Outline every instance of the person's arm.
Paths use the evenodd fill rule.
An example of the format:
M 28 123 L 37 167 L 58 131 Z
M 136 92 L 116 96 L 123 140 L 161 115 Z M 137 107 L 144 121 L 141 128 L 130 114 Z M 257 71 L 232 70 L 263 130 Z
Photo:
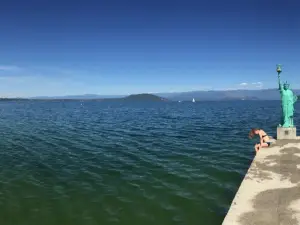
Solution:
M 262 147 L 263 141 L 263 140 L 261 132 L 259 132 L 260 140 L 260 144 Z

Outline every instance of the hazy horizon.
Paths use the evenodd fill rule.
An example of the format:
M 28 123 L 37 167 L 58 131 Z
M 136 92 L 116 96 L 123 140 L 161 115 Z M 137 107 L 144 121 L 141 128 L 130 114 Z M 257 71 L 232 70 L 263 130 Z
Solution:
M 181 92 L 159 92 L 155 93 L 151 92 L 142 92 L 138 93 L 120 94 L 98 94 L 88 93 L 84 94 L 64 95 L 45 95 L 33 96 L 19 97 L 21 96 L 10 97 L 0 96 L 0 98 L 33 98 L 31 99 L 38 98 L 62 98 L 67 97 L 65 98 L 72 97 L 83 97 L 81 98 L 88 97 L 107 97 L 105 98 L 125 97 L 130 95 L 149 94 L 165 96 L 173 96 L 189 94 L 195 93 L 210 92 L 227 92 L 225 91 L 232 92 L 238 91 L 243 92 L 251 92 L 255 91 L 255 92 L 271 90 L 277 90 L 277 88 L 263 88 L 261 89 L 233 89 L 205 90 L 189 91 Z M 293 89 L 293 90 L 297 96 L 300 91 L 300 89 Z M 247 96 L 250 97 L 252 96 Z

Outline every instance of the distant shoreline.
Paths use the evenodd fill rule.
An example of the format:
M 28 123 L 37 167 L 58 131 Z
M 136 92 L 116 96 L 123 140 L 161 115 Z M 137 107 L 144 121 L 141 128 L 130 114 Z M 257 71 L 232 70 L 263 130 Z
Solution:
M 263 89 L 261 90 L 244 90 L 222 91 L 197 91 L 193 92 L 173 93 L 147 94 L 149 93 L 127 95 L 129 96 L 108 96 L 94 95 L 90 94 L 84 95 L 62 96 L 52 97 L 43 96 L 39 97 L 15 97 L 11 98 L 7 97 L 3 98 L 0 98 L 0 101 L 155 101 L 188 102 L 192 102 L 193 98 L 196 102 L 219 101 L 280 101 L 280 95 L 277 89 Z M 294 90 L 294 92 L 298 97 L 300 102 L 300 90 Z
M 176 92 L 168 93 L 156 93 L 152 94 L 146 93 L 130 95 L 103 95 L 91 94 L 77 95 L 55 96 L 56 97 L 48 96 L 26 97 L 2 98 L 0 100 L 5 101 L 35 100 L 50 101 L 58 100 L 65 101 L 75 100 L 88 101 L 105 101 L 128 100 L 137 100 L 141 101 L 145 100 L 150 101 L 190 101 L 194 98 L 196 102 L 203 101 L 228 101 L 251 100 L 256 101 L 263 100 L 280 100 L 280 94 L 278 89 L 272 89 L 248 90 L 241 89 L 233 90 L 207 91 Z M 299 97 L 300 93 L 300 89 L 296 89 L 292 91 Z
M 162 101 L 160 102 L 171 101 L 167 99 L 162 97 L 150 94 L 138 94 L 136 95 L 130 95 L 125 97 L 119 98 L 91 98 L 87 99 L 73 98 L 0 98 L 0 101 L 153 101 L 157 102 Z
M 107 102 L 120 101 L 124 101 L 124 99 L 107 98 L 105 99 L 88 99 L 64 98 L 66 99 L 61 98 L 55 99 L 57 98 L 47 98 L 43 99 L 35 98 L 0 98 L 0 101 L 92 101 Z M 250 102 L 257 101 L 281 101 L 279 100 L 258 99 L 254 100 L 248 99 L 245 100 L 241 99 L 224 99 L 222 100 L 195 100 L 197 104 L 197 102 L 220 102 L 239 101 L 248 101 L 246 102 L 252 101 Z M 160 101 L 163 102 L 177 102 L 182 103 L 187 102 L 191 102 L 193 101 L 185 100 L 180 100 L 182 101 L 175 100 L 171 100 L 167 99 L 166 101 Z M 147 100 L 142 100 L 142 99 L 139 101 L 149 101 Z M 300 100 L 300 96 L 298 96 L 299 101 Z M 130 102 L 130 100 L 126 100 L 129 102 Z

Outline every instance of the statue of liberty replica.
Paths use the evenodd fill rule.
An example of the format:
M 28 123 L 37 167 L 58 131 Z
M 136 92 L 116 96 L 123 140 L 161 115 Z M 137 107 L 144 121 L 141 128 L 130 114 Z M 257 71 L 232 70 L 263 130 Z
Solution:
M 280 77 L 280 73 L 282 72 L 281 65 L 277 65 L 278 81 L 279 85 L 279 89 L 281 97 L 281 104 L 282 114 L 281 123 L 279 126 L 279 127 L 286 128 L 295 128 L 294 125 L 293 121 L 294 111 L 294 104 L 295 104 L 297 100 L 297 96 L 295 95 L 294 94 L 290 88 L 290 86 L 286 81 L 283 85 L 281 82 Z M 286 135 L 288 135 L 289 131 L 285 131 Z M 296 136 L 296 131 L 294 131 L 295 133 Z

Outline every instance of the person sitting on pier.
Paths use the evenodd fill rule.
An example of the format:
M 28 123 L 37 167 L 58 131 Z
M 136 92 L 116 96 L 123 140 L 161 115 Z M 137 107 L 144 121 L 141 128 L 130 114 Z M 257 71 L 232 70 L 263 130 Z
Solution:
M 270 143 L 270 138 L 264 130 L 256 128 L 255 128 L 251 129 L 251 130 L 249 134 L 249 138 L 252 139 L 255 135 L 259 135 L 260 139 L 260 143 L 257 143 L 254 148 L 255 148 L 256 152 L 258 152 L 261 148 L 265 148 L 270 146 L 271 142 Z

